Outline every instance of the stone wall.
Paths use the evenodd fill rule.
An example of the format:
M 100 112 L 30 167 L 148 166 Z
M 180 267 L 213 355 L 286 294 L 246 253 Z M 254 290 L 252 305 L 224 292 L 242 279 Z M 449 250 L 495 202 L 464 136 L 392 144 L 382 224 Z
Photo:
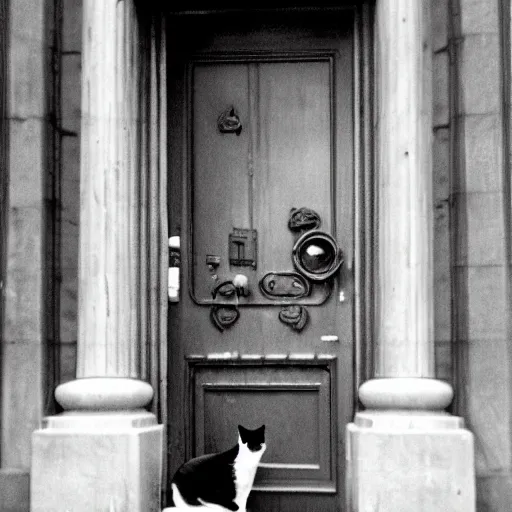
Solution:
M 451 209 L 450 148 L 451 138 L 453 134 L 451 123 L 450 100 L 450 67 L 449 26 L 448 22 L 450 14 L 448 0 L 432 0 L 432 11 L 433 91 L 433 194 L 434 228 L 434 324 L 436 377 L 451 382 L 453 377 L 452 366 L 452 351 L 451 338 L 452 311 L 451 296 L 452 292 L 451 259 L 450 213 Z
M 61 280 L 60 285 L 60 305 L 59 326 L 60 354 L 59 369 L 61 383 L 75 378 L 77 337 L 78 254 L 80 182 L 80 165 L 79 161 L 80 149 L 81 61 L 81 24 L 82 0 L 62 0 L 61 21 L 60 78 L 61 152 L 61 184 L 60 188 L 61 200 L 60 244 L 61 248 L 60 267 Z
M 49 356 L 47 313 L 52 301 L 45 298 L 47 271 L 47 243 L 46 220 L 50 214 L 50 196 L 48 188 L 47 171 L 52 166 L 52 130 L 49 120 L 49 100 L 52 88 L 51 60 L 53 33 L 53 4 L 46 0 L 18 0 L 3 3 L 2 39 L 6 46 L 6 73 L 0 77 L 7 91 L 4 125 L 8 131 L 2 139 L 2 160 L 7 163 L 6 190 L 7 200 L 2 204 L 4 228 L 2 281 L 3 307 L 0 354 L 0 425 L 0 509 L 8 512 L 28 509 L 28 492 L 31 457 L 31 434 L 38 427 L 49 400 L 47 391 L 52 387 L 53 374 Z
M 453 405 L 454 413 L 464 416 L 475 437 L 478 512 L 509 511 L 512 498 L 511 459 L 511 374 L 509 270 L 510 254 L 510 177 L 506 158 L 509 147 L 506 111 L 510 85 L 506 79 L 507 55 L 503 50 L 506 45 L 510 15 L 499 0 L 433 0 L 434 12 L 434 176 L 435 180 L 436 358 L 438 374 L 441 378 L 452 377 L 457 397 Z
M 504 81 L 504 71 L 509 67 L 502 52 L 511 43 L 502 39 L 510 22 L 499 0 L 459 0 L 452 2 L 451 46 L 454 62 L 452 79 L 453 97 L 452 115 L 454 131 L 452 180 L 453 206 L 453 276 L 455 305 L 453 340 L 457 363 L 455 375 L 458 395 L 457 409 L 467 418 L 468 425 L 475 435 L 478 506 L 480 512 L 509 510 L 512 499 L 511 456 L 511 374 L 509 271 L 510 251 L 510 194 L 509 171 L 505 158 L 508 146 L 504 105 L 510 84 Z

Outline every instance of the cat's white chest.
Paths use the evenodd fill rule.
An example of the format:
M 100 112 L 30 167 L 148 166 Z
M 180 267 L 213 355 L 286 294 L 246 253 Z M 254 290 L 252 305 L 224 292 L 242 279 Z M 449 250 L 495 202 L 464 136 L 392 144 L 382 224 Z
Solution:
M 251 489 L 252 485 L 255 475 L 258 462 L 252 462 L 251 464 L 245 463 L 243 461 L 235 462 L 235 478 L 237 490 L 237 494 L 239 492 L 249 491 Z
M 241 444 L 239 452 L 234 462 L 234 469 L 236 493 L 236 497 L 235 501 L 240 508 L 241 511 L 245 511 L 246 504 L 248 496 L 251 490 L 259 462 L 263 453 L 265 450 L 265 446 L 257 452 L 251 452 L 245 445 Z

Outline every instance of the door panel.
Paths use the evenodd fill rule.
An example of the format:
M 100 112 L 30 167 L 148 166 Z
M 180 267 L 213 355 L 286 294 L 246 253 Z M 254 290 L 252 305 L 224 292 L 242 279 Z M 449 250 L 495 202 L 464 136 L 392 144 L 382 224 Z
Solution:
M 284 358 L 264 358 L 257 362 L 245 360 L 191 360 L 194 386 L 191 423 L 195 429 L 195 448 L 198 453 L 213 453 L 233 444 L 232 425 L 248 423 L 255 425 L 264 423 L 273 429 L 265 457 L 258 471 L 258 480 L 254 488 L 259 491 L 312 492 L 334 492 L 336 488 L 336 447 L 327 442 L 318 442 L 318 440 L 334 438 L 334 418 L 331 412 L 331 397 L 334 392 L 334 359 L 326 357 L 314 361 L 301 359 L 291 360 Z M 309 435 L 297 435 L 297 424 Z
M 248 505 L 250 511 L 343 510 L 344 426 L 352 417 L 353 373 L 353 319 L 351 262 L 353 241 L 353 164 L 352 92 L 353 11 L 327 13 L 284 12 L 177 17 L 170 29 L 170 150 L 169 203 L 171 235 L 181 235 L 181 290 L 179 302 L 170 304 L 169 327 L 169 475 L 186 459 L 200 454 L 227 449 L 237 441 L 236 424 L 252 428 L 267 424 L 267 445 Z M 314 210 L 321 219 L 320 229 L 336 238 L 348 263 L 327 282 L 306 281 L 309 293 L 301 297 L 266 294 L 261 289 L 261 280 L 297 288 L 292 249 L 301 233 L 292 231 L 288 224 L 291 209 L 304 207 Z M 289 305 L 307 312 L 307 322 L 301 331 L 280 320 Z M 250 294 L 237 296 L 232 286 L 218 287 L 222 283 L 231 281 L 239 273 L 248 279 Z M 232 122 L 241 121 L 241 130 L 228 133 L 218 128 L 222 113 Z M 218 322 L 232 315 L 237 320 L 230 326 Z M 275 281 L 274 275 L 286 273 L 283 281 Z
M 227 236 L 235 226 L 256 229 L 258 234 L 258 267 L 238 269 L 248 274 L 250 283 L 256 283 L 262 270 L 290 270 L 290 255 L 294 237 L 287 222 L 291 208 L 305 206 L 313 209 L 321 216 L 323 229 L 331 233 L 335 214 L 332 185 L 334 177 L 331 158 L 332 114 L 331 110 L 332 88 L 332 58 L 323 54 L 302 56 L 289 54 L 280 58 L 298 58 L 300 62 L 258 62 L 231 64 L 240 57 L 224 54 L 220 63 L 194 63 L 192 70 L 193 106 L 193 157 L 192 179 L 193 191 L 192 217 L 193 297 L 199 303 L 212 303 L 211 274 L 206 263 L 206 254 L 218 256 L 221 262 L 219 270 L 223 278 L 229 278 L 233 268 L 228 269 L 229 251 Z M 227 136 L 217 133 L 218 110 L 236 104 L 237 112 L 244 122 L 240 136 Z M 249 304 L 269 303 L 256 288 L 243 302 Z M 325 286 L 313 287 L 313 296 L 317 303 L 326 299 Z M 265 55 L 265 60 L 276 59 L 277 55 Z M 213 224 L 203 219 L 215 219 Z

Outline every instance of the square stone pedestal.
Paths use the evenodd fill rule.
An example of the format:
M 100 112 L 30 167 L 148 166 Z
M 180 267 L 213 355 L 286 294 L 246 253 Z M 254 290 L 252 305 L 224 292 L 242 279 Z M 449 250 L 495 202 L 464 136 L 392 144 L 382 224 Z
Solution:
M 463 419 L 444 414 L 413 412 L 394 412 L 366 411 L 356 415 L 354 422 L 347 426 L 347 480 L 348 512 L 475 512 L 475 485 L 473 443 L 473 435 L 463 428 Z
M 42 428 L 33 433 L 31 485 L 31 512 L 160 512 L 160 492 L 161 486 L 163 426 L 158 425 L 154 415 L 145 411 L 121 411 L 117 412 L 67 412 L 57 416 L 45 418 Z

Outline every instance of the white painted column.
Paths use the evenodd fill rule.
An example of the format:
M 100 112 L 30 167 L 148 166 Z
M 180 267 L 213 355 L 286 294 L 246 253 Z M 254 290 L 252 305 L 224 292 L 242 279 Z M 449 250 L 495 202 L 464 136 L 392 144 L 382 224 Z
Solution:
M 138 118 L 141 93 L 139 24 L 134 0 L 83 0 L 81 168 L 79 312 L 78 361 L 77 380 L 63 384 L 56 389 L 56 398 L 66 412 L 57 416 L 46 418 L 41 429 L 34 433 L 31 490 L 32 512 L 51 510 L 156 512 L 160 510 L 160 486 L 163 452 L 162 441 L 163 427 L 157 424 L 156 417 L 144 409 L 154 396 L 151 385 L 141 380 L 141 354 L 147 348 L 141 346 L 140 309 L 148 306 L 140 303 L 140 240 L 142 203 L 139 186 L 141 168 L 140 137 L 142 120 Z
M 434 366 L 432 345 L 433 325 L 432 304 L 433 266 L 432 257 L 432 172 L 431 159 L 432 137 L 431 50 L 429 32 L 430 28 L 423 18 L 419 2 L 399 2 L 386 0 L 379 3 L 377 59 L 379 63 L 377 75 L 378 132 L 378 238 L 379 242 L 378 263 L 378 301 L 379 317 L 377 322 L 376 369 L 377 376 L 390 377 L 434 377 Z
M 82 54 L 81 176 L 78 339 L 77 381 L 58 387 L 55 396 L 64 408 L 100 407 L 106 409 L 113 407 L 138 408 L 148 404 L 152 396 L 150 385 L 137 380 L 141 374 L 140 361 L 143 348 L 140 344 L 139 321 L 139 262 L 140 202 L 138 186 L 140 169 L 138 148 L 139 118 L 139 47 L 137 18 L 132 0 L 85 0 L 83 10 L 84 32 Z
M 138 315 L 138 294 L 136 275 L 132 270 L 137 254 L 132 247 L 138 243 L 139 219 L 134 213 L 138 211 L 137 174 L 140 170 L 137 158 L 136 138 L 139 119 L 138 104 L 138 30 L 133 4 L 129 1 L 86 0 L 84 4 L 84 32 L 82 62 L 81 177 L 79 284 L 78 377 L 110 376 L 115 377 L 140 377 L 139 361 L 141 349 L 138 345 L 139 337 L 130 320 Z
M 380 380 L 364 383 L 360 390 L 360 398 L 367 407 L 443 409 L 450 404 L 453 394 L 449 384 L 435 381 L 433 325 L 433 224 L 432 179 L 432 66 L 429 7 L 429 1 L 379 0 L 377 10 L 377 71 L 377 119 L 376 132 L 378 143 L 377 147 L 378 211 L 377 215 L 378 251 L 377 293 L 376 300 L 377 311 L 375 345 L 375 377 Z
M 376 284 L 375 378 L 363 383 L 359 390 L 359 398 L 366 409 L 355 414 L 354 422 L 347 426 L 347 481 L 348 511 L 353 512 L 400 512 L 475 511 L 475 478 L 472 434 L 463 428 L 464 421 L 445 412 L 454 393 L 449 383 L 435 380 L 433 327 L 433 244 L 432 163 L 432 98 L 430 0 L 377 0 L 376 21 L 376 75 L 377 201 L 378 268 Z

